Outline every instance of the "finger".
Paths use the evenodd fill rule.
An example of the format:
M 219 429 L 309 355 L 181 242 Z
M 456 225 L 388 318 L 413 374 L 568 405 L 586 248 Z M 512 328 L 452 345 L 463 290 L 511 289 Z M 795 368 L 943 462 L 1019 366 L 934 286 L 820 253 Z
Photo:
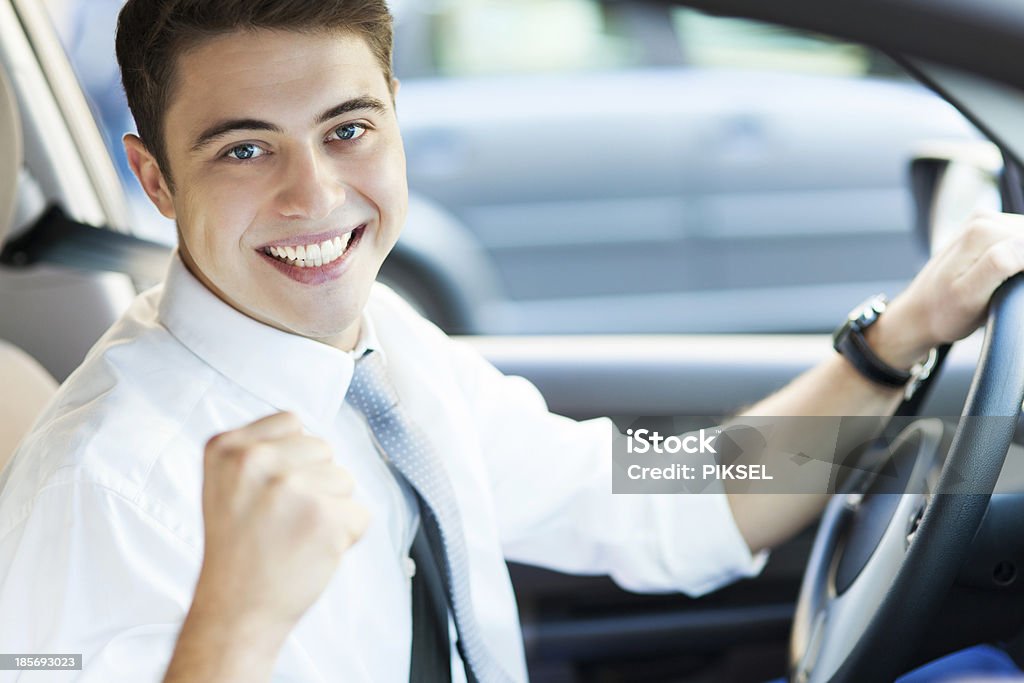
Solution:
M 268 439 L 282 438 L 289 435 L 302 433 L 302 424 L 294 414 L 286 412 L 280 412 L 262 418 L 242 427 L 220 433 L 209 439 L 206 445 L 206 451 L 225 451 L 242 447 Z
M 954 280 L 953 287 L 955 305 L 965 310 L 983 310 L 995 290 L 1006 280 L 1024 269 L 1024 239 L 1018 237 L 1013 239 L 1004 239 L 989 246 L 962 275 Z
M 357 501 L 351 499 L 347 499 L 339 503 L 339 514 L 343 515 L 345 527 L 349 536 L 348 543 L 349 545 L 353 544 L 363 536 L 369 524 L 371 517 L 369 510 L 362 504 Z
M 333 461 L 333 452 L 329 444 L 321 438 L 306 434 L 292 434 L 263 442 L 275 453 L 282 467 L 300 466 L 312 463 Z
M 255 446 L 267 439 L 281 438 L 294 434 L 302 434 L 302 424 L 296 416 L 290 413 L 275 413 L 244 426 L 219 433 L 212 437 L 206 443 L 205 451 L 207 459 L 213 456 L 243 456 Z
M 261 418 L 233 432 L 248 441 L 258 441 L 278 439 L 303 433 L 303 426 L 300 420 L 294 413 L 283 411 Z
M 993 246 L 999 242 L 1021 236 L 1024 232 L 1024 217 L 1012 214 L 978 213 L 968 224 L 961 238 L 947 247 L 946 251 L 959 261 L 959 267 L 954 273 L 958 275 L 963 273 L 972 266 Z
M 370 514 L 364 505 L 351 499 L 342 499 L 320 507 L 321 513 L 329 518 L 328 527 L 332 533 L 328 538 L 330 543 L 340 552 L 344 552 L 350 547 L 361 539 L 368 527 L 371 519 Z
M 260 441 L 243 444 L 223 451 L 223 460 L 239 468 L 241 475 L 250 481 L 265 482 L 270 479 L 284 477 L 293 472 L 315 464 L 333 465 L 333 455 L 329 445 L 321 439 L 308 435 L 300 434 L 269 441 Z
M 348 471 L 332 462 L 325 462 L 321 461 L 306 464 L 283 471 L 278 474 L 278 483 L 283 483 L 283 479 L 287 477 L 287 484 L 295 489 L 332 498 L 348 498 L 354 490 L 354 479 Z

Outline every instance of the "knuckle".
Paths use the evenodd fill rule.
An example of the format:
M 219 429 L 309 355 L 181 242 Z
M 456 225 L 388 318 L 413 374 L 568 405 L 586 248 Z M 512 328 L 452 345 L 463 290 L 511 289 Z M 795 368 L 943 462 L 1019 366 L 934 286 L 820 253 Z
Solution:
M 972 211 L 968 219 L 971 222 L 979 222 L 990 221 L 996 219 L 1001 215 L 999 212 L 987 207 L 975 207 Z
M 955 310 L 957 310 L 965 306 L 965 302 L 971 293 L 968 289 L 966 278 L 956 278 L 950 285 L 948 305 Z
M 986 256 L 987 265 L 997 274 L 1007 276 L 1018 271 L 1020 266 L 1019 260 L 1016 254 L 1008 245 L 1000 244 L 996 244 L 987 251 Z
M 238 470 L 240 475 L 247 478 L 263 477 L 270 468 L 270 463 L 274 457 L 274 449 L 267 444 L 263 443 L 255 443 L 232 449 L 228 454 L 231 462 Z
M 292 472 L 285 472 L 272 475 L 267 479 L 265 492 L 270 505 L 275 515 L 281 515 L 287 518 L 294 518 L 298 526 L 302 529 L 316 528 L 323 521 L 323 510 L 317 498 L 304 488 L 299 476 Z
M 219 433 L 208 439 L 204 448 L 204 452 L 208 457 L 215 453 L 225 450 L 229 447 L 232 441 L 233 433 L 229 431 Z
M 311 436 L 306 438 L 305 443 L 307 452 L 318 459 L 327 460 L 333 459 L 333 452 L 330 446 L 325 440 L 318 437 Z
M 971 219 L 966 228 L 963 235 L 965 242 L 970 245 L 983 245 L 990 241 L 992 230 L 989 220 L 987 216 L 978 216 Z
M 302 498 L 303 490 L 299 474 L 293 470 L 288 470 L 275 473 L 267 477 L 266 485 L 273 495 L 277 497 Z
M 237 468 L 240 457 L 239 452 L 243 451 L 231 437 L 225 434 L 220 434 L 209 440 L 204 450 L 204 470 L 207 476 L 215 476 L 214 473 Z
M 302 424 L 300 418 L 293 412 L 289 411 L 285 411 L 278 414 L 278 418 L 285 427 L 297 430 L 302 428 Z
M 303 495 L 299 509 L 299 517 L 302 527 L 312 531 L 330 534 L 337 528 L 336 511 L 332 509 L 331 503 L 322 497 L 311 495 Z

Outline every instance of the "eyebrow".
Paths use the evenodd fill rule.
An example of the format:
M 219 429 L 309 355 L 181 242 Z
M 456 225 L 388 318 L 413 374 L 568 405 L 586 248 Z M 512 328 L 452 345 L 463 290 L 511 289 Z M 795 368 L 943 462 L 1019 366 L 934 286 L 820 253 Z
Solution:
M 239 118 L 220 121 L 208 127 L 196 137 L 191 147 L 191 152 L 197 152 L 218 138 L 235 131 L 246 130 L 260 130 L 280 133 L 284 130 L 278 125 L 264 120 L 249 118 Z M 387 106 L 379 99 L 368 96 L 362 96 L 348 100 L 322 112 L 314 121 L 314 125 L 320 125 L 338 116 L 355 111 L 368 110 L 384 114 L 387 110 Z

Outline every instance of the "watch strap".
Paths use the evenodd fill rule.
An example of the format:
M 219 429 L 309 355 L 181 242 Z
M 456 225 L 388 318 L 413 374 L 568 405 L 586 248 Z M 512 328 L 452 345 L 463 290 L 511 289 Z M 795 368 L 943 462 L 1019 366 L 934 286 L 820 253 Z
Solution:
M 860 373 L 873 382 L 886 386 L 896 388 L 904 387 L 912 378 L 912 373 L 892 367 L 876 355 L 870 347 L 861 330 L 854 327 L 843 334 L 836 345 L 836 350 L 844 356 Z

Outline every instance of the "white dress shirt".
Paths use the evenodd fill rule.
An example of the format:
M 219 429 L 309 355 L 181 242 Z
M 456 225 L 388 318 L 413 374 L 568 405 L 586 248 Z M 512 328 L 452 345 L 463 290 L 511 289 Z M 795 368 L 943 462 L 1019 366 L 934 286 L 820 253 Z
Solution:
M 355 496 L 371 510 L 372 522 L 363 538 L 347 552 L 325 591 L 292 631 L 277 660 L 273 681 L 408 682 L 411 645 L 409 550 L 417 521 L 414 509 L 375 449 L 366 425 L 344 400 L 356 355 L 258 323 L 217 299 L 174 257 L 166 283 L 140 295 L 68 379 L 0 478 L 0 653 L 82 653 L 83 672 L 26 673 L 24 681 L 148 682 L 161 680 L 191 600 L 204 549 L 201 503 L 203 446 L 210 437 L 280 410 L 295 411 L 309 432 L 326 440 L 357 483 Z M 365 312 L 358 352 L 370 347 L 382 351 L 404 405 L 437 447 L 455 489 L 470 556 L 473 603 L 488 648 L 517 680 L 527 679 L 522 641 L 506 559 L 582 574 L 608 574 L 627 589 L 699 594 L 760 570 L 764 557 L 752 557 L 738 532 L 724 495 L 611 495 L 612 423 L 605 419 L 578 422 L 549 413 L 539 391 L 525 379 L 503 376 L 468 346 L 448 338 L 384 286 L 375 285 Z M 453 680 L 465 678 L 453 649 Z M 0 672 L 0 681 L 19 680 L 16 672 Z

